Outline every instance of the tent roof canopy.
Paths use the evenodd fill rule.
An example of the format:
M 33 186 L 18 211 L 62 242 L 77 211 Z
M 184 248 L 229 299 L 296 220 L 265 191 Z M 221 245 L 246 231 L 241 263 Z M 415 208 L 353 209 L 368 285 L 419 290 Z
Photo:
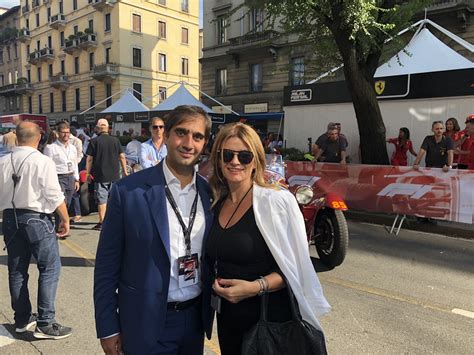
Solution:
M 120 99 L 106 109 L 102 111 L 102 113 L 113 112 L 120 112 L 124 113 L 129 112 L 135 112 L 150 111 L 147 107 L 135 97 L 131 91 L 127 89 L 123 94 Z
M 456 52 L 441 41 L 430 32 L 427 28 L 422 28 L 411 40 L 408 45 L 389 60 L 378 68 L 374 77 L 382 77 L 402 75 L 423 73 L 462 69 L 474 68 L 474 63 Z
M 171 96 L 161 103 L 157 105 L 153 108 L 153 111 L 170 111 L 174 109 L 180 105 L 191 105 L 198 106 L 205 110 L 208 114 L 214 112 L 208 107 L 198 100 L 185 88 L 184 83 L 182 83 L 179 87 Z

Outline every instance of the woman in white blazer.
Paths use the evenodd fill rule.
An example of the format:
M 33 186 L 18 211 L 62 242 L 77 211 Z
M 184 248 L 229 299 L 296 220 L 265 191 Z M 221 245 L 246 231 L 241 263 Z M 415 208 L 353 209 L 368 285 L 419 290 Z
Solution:
M 211 162 L 214 169 L 209 181 L 213 193 L 214 201 L 215 220 L 206 244 L 206 260 L 214 270 L 215 280 L 212 286 L 215 296 L 212 302 L 217 312 L 218 331 L 220 347 L 223 355 L 240 354 L 242 339 L 245 333 L 258 321 L 260 312 L 260 298 L 255 296 L 269 292 L 268 312 L 270 321 L 283 322 L 291 318 L 288 296 L 282 274 L 286 278 L 297 300 L 302 318 L 321 330 L 317 317 L 329 311 L 330 307 L 323 294 L 322 289 L 310 259 L 303 217 L 292 194 L 276 185 L 270 185 L 264 181 L 265 161 L 264 148 L 258 135 L 251 127 L 241 123 L 225 125 L 217 137 L 211 153 Z

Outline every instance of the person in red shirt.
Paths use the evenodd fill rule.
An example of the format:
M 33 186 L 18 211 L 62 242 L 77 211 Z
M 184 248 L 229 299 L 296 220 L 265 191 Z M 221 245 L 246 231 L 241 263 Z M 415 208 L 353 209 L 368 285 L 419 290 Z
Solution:
M 445 124 L 446 130 L 443 134 L 445 136 L 451 138 L 454 144 L 455 149 L 459 146 L 460 146 L 461 140 L 464 135 L 465 131 L 463 129 L 461 132 L 460 126 L 456 118 L 452 117 L 448 119 L 447 119 Z M 453 163 L 457 164 L 459 163 L 459 155 L 458 155 L 455 150 L 454 155 Z
M 474 126 L 474 115 L 471 115 L 466 118 L 465 124 L 466 122 L 466 129 L 462 131 L 464 133 L 462 138 L 458 142 L 459 144 L 457 149 L 456 149 L 459 156 L 458 169 L 474 169 L 471 162 L 471 167 L 469 167 L 470 161 L 473 157 L 471 153 L 471 149 L 474 145 L 474 133 L 468 131 L 471 130 L 472 132 L 472 126 Z
M 412 143 L 410 139 L 410 132 L 408 128 L 402 127 L 400 129 L 398 138 L 387 139 L 387 142 L 395 145 L 395 151 L 392 156 L 391 161 L 391 165 L 396 166 L 407 166 L 407 152 L 409 151 L 415 158 L 418 154 L 414 151 Z

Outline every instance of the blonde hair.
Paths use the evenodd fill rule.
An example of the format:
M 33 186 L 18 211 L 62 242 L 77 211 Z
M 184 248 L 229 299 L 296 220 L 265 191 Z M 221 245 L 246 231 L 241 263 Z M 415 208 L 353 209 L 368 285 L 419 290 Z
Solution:
M 258 185 L 264 187 L 272 187 L 276 188 L 276 186 L 267 183 L 264 176 L 266 164 L 265 154 L 263 146 L 259 136 L 252 127 L 242 123 L 231 123 L 224 126 L 219 132 L 217 136 L 211 152 L 211 158 L 212 172 L 209 181 L 214 200 L 212 206 L 213 208 L 220 201 L 228 195 L 228 186 L 221 169 L 220 164 L 223 159 L 222 147 L 227 140 L 231 138 L 240 138 L 254 156 L 254 160 L 255 167 L 252 176 L 253 181 Z

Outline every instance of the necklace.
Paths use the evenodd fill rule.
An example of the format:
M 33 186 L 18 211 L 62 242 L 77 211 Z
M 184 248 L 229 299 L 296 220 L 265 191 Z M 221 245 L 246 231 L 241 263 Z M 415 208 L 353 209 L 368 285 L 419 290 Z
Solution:
M 230 223 L 230 222 L 236 213 L 240 206 L 243 201 L 250 191 L 252 190 L 253 186 L 253 184 L 247 191 L 244 195 L 240 200 L 230 217 L 225 226 L 224 229 L 228 229 L 227 228 Z

